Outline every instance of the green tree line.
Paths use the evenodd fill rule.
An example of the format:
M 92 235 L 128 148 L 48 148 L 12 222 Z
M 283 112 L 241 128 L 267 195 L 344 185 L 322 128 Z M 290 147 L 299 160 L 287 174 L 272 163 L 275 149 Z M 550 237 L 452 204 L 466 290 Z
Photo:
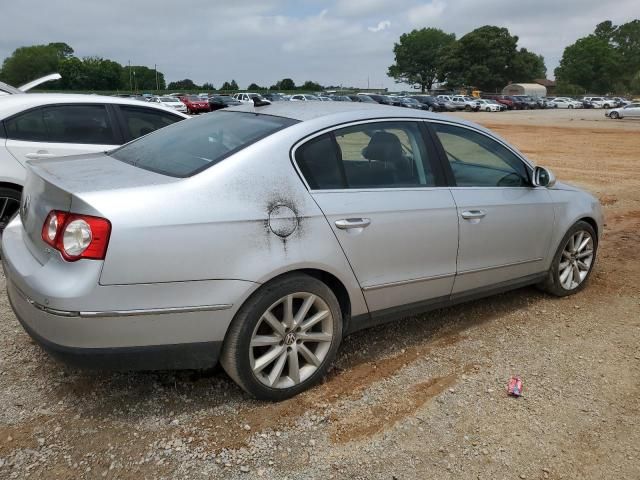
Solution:
M 458 39 L 455 35 L 436 28 L 422 28 L 403 34 L 394 46 L 395 63 L 388 68 L 388 75 L 400 83 L 406 83 L 424 91 L 429 90 L 436 84 L 446 84 L 447 88 L 472 87 L 487 91 L 499 91 L 509 83 L 528 83 L 547 75 L 543 56 L 517 46 L 518 36 L 510 34 L 509 29 L 488 25 L 477 28 Z M 580 39 L 565 48 L 559 67 L 555 71 L 559 91 L 567 93 L 621 93 L 640 92 L 640 19 L 616 26 L 610 20 L 598 24 L 593 34 Z
M 99 57 L 89 57 L 79 58 L 75 56 L 73 48 L 65 43 L 50 43 L 46 45 L 37 45 L 22 47 L 15 50 L 12 55 L 5 59 L 0 70 L 0 80 L 14 86 L 18 86 L 45 75 L 56 72 L 60 73 L 62 77 L 59 81 L 45 83 L 40 88 L 55 90 L 132 90 L 162 89 L 166 87 L 164 75 L 160 72 L 145 66 L 123 66 L 117 62 Z

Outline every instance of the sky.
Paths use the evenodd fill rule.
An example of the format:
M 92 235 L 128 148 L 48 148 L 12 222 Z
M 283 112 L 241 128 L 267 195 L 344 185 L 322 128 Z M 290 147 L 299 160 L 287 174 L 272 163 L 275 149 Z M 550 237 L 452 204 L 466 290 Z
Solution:
M 47 0 L 12 1 L 0 0 L 0 60 L 10 55 L 17 47 L 54 42 L 67 42 L 78 56 L 100 56 L 124 64 L 157 66 L 168 81 L 190 78 L 198 84 L 210 82 L 219 88 L 224 81 L 236 80 L 242 89 L 253 83 L 268 86 L 283 78 L 291 78 L 298 84 L 311 80 L 327 85 L 401 89 L 385 72 L 394 61 L 393 48 L 400 35 L 416 28 L 435 27 L 460 37 L 479 26 L 494 25 L 508 28 L 511 34 L 519 37 L 519 46 L 544 56 L 549 79 L 560 60 L 564 48 L 579 38 L 593 32 L 595 25 L 607 19 L 620 24 L 640 17 L 640 0 L 617 0 L 613 2 L 598 0 L 321 0 L 184 0 L 180 2 L 163 0 L 66 0 L 62 2 Z

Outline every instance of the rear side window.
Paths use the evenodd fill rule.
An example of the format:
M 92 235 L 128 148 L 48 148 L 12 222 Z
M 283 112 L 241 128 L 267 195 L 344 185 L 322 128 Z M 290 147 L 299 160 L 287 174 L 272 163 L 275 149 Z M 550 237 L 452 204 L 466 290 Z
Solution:
M 141 108 L 135 107 L 121 106 L 119 107 L 124 119 L 125 129 L 130 139 L 135 139 L 159 129 L 177 122 L 184 119 L 183 117 L 151 108 Z
M 105 105 L 59 105 L 42 108 L 43 119 L 49 135 L 49 142 L 62 143 L 95 144 L 114 145 L 120 142 L 115 141 L 112 127 Z
M 42 109 L 34 109 L 16 116 L 4 122 L 8 139 L 37 142 L 46 142 L 48 139 L 48 134 L 43 120 Z
M 213 113 L 178 123 L 148 135 L 111 152 L 112 157 L 135 166 L 158 173 L 175 177 L 188 177 L 218 163 L 230 155 L 280 130 L 298 122 L 288 118 L 259 114 L 223 111 Z

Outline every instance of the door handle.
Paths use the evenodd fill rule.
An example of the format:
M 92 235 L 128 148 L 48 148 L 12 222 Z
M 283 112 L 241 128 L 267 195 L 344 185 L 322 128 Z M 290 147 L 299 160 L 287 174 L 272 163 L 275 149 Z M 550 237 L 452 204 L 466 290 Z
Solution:
M 465 219 L 479 219 L 485 217 L 487 212 L 484 210 L 467 210 L 462 212 L 461 216 Z
M 40 159 L 51 158 L 55 156 L 54 154 L 46 152 L 40 152 L 36 153 L 28 153 L 24 156 L 28 159 Z
M 364 228 L 370 225 L 371 221 L 367 218 L 348 218 L 346 219 L 342 219 L 335 222 L 336 227 L 343 230 L 355 228 Z

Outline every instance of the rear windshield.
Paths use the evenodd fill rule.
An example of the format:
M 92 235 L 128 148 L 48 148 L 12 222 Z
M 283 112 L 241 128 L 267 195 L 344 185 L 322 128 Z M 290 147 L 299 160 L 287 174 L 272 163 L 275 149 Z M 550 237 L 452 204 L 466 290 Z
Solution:
M 230 155 L 273 133 L 298 122 L 288 118 L 242 112 L 217 112 L 181 122 L 154 132 L 109 153 L 112 157 L 135 166 L 158 173 L 175 177 L 188 177 L 218 163 Z

